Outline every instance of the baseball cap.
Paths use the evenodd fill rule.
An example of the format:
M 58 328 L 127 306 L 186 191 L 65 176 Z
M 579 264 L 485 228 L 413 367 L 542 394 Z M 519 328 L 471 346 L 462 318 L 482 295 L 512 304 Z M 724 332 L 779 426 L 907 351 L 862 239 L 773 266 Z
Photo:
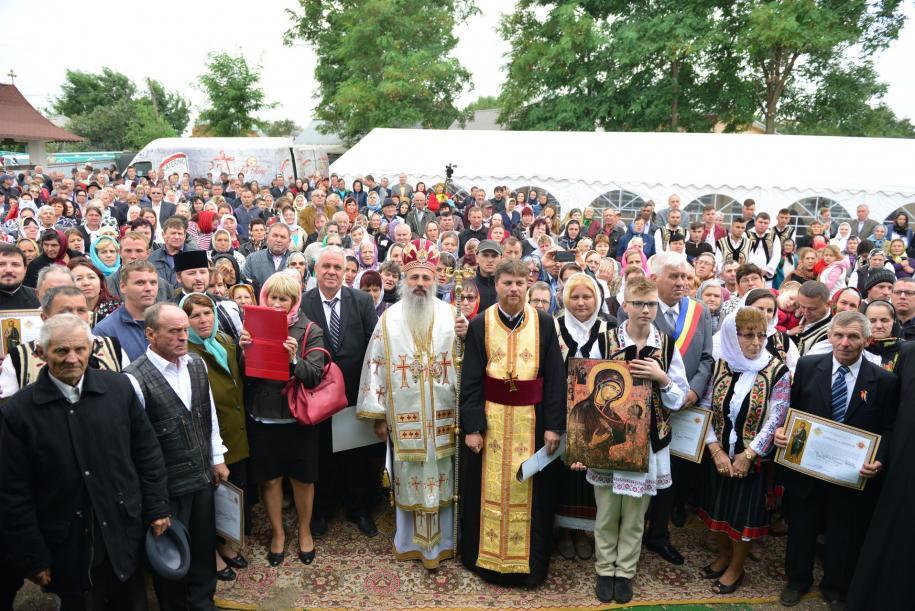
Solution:
M 492 240 L 483 240 L 479 245 L 477 252 L 481 253 L 488 250 L 492 251 L 501 256 L 502 252 L 501 246 L 496 241 Z

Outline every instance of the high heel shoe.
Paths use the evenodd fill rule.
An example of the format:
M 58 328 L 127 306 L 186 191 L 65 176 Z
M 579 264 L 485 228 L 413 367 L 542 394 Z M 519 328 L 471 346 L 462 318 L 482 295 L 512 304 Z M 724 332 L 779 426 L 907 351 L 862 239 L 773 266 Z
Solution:
M 216 576 L 218 580 L 223 581 L 234 581 L 237 576 L 236 572 L 234 571 L 232 567 L 227 565 L 223 570 L 216 572 Z
M 723 584 L 720 580 L 716 580 L 713 584 L 712 589 L 714 593 L 721 595 L 730 594 L 734 592 L 739 588 L 743 581 L 745 576 L 745 572 L 740 574 L 740 576 L 733 584 L 727 585 Z
M 237 551 L 235 557 L 229 557 L 224 555 L 220 553 L 219 555 L 228 566 L 237 569 L 243 569 L 248 567 L 248 562 L 244 556 Z
M 720 570 L 713 570 L 711 563 L 702 568 L 700 574 L 703 579 L 717 579 L 721 577 L 724 573 L 726 571 L 726 567 Z
M 279 566 L 283 563 L 285 556 L 285 551 L 277 553 L 268 552 L 267 557 L 268 562 L 270 566 L 275 567 Z
M 300 550 L 298 556 L 299 559 L 303 564 L 308 565 L 312 564 L 316 557 L 316 548 L 312 548 L 312 551 L 307 552 Z

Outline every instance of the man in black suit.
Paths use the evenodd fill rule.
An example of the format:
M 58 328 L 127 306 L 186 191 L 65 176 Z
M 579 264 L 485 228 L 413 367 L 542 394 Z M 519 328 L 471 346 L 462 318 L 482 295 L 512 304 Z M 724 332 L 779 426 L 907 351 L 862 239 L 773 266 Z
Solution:
M 378 319 L 371 296 L 367 293 L 343 286 L 345 258 L 344 251 L 338 247 L 330 246 L 321 251 L 316 262 L 317 287 L 307 292 L 303 297 L 301 308 L 307 317 L 322 328 L 333 360 L 339 367 L 346 381 L 346 393 L 349 406 L 356 404 L 362 367 L 366 351 Z M 369 512 L 380 493 L 380 476 L 384 453 L 384 445 L 379 443 L 334 454 L 332 446 L 332 426 L 329 418 L 319 425 L 320 453 L 319 463 L 320 469 L 311 528 L 313 537 L 322 537 L 327 531 L 327 522 L 332 518 L 338 500 L 343 500 L 348 519 L 356 524 L 362 533 L 370 537 L 377 535 L 378 531 Z
M 162 226 L 166 220 L 174 215 L 176 209 L 176 205 L 172 203 L 163 200 L 164 196 L 164 192 L 162 186 L 150 186 L 148 192 L 149 199 L 151 203 L 147 205 L 141 204 L 141 207 L 151 208 L 156 212 L 158 220 L 160 226 Z
M 819 589 L 831 607 L 842 606 L 879 492 L 878 482 L 871 482 L 861 491 L 825 482 L 793 470 L 783 469 L 783 478 L 786 494 L 787 521 L 789 525 L 786 555 L 787 584 L 781 593 L 780 602 L 786 606 L 795 606 L 812 585 L 817 533 L 824 532 L 826 545 L 822 558 L 824 573 Z M 791 405 L 815 415 L 882 435 L 874 462 L 863 465 L 859 474 L 868 479 L 875 478 L 882 471 L 898 404 L 898 388 L 896 376 L 862 358 L 863 349 L 870 334 L 870 325 L 864 315 L 856 311 L 838 313 L 830 322 L 829 337 L 833 353 L 803 356 L 798 362 L 791 389 Z M 775 446 L 785 447 L 788 441 L 784 428 L 778 428 L 775 435 Z

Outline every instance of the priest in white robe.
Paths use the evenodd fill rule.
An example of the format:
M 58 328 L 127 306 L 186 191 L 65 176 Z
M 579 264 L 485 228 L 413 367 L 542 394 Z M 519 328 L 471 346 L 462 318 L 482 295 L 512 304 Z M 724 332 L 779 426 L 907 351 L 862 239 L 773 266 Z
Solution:
M 454 557 L 455 449 L 457 379 L 454 354 L 456 333 L 466 334 L 467 321 L 456 314 L 455 308 L 436 298 L 436 266 L 440 257 L 434 242 L 419 238 L 408 244 L 403 253 L 404 280 L 400 288 L 401 299 L 383 313 L 376 327 L 366 353 L 357 406 L 358 417 L 376 420 L 375 429 L 380 438 L 388 440 L 388 465 L 396 510 L 395 553 L 399 560 L 419 559 L 428 570 L 436 568 L 441 560 Z

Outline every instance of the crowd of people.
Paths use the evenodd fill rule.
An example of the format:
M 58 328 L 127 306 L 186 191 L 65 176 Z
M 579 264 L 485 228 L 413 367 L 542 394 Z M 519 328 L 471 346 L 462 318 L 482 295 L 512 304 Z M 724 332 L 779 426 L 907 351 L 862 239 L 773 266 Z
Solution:
M 708 527 L 718 555 L 695 573 L 718 595 L 740 589 L 747 561 L 759 560 L 769 537 L 787 536 L 782 605 L 795 606 L 814 585 L 814 559 L 822 558 L 820 591 L 832 608 L 904 608 L 915 590 L 897 569 L 911 564 L 903 551 L 912 540 L 903 520 L 910 496 L 911 383 L 915 368 L 915 239 L 904 211 L 883 224 L 862 203 L 849 223 L 832 220 L 827 206 L 809 224 L 780 209 L 774 218 L 749 199 L 729 223 L 710 205 L 692 219 L 674 193 L 660 210 L 649 200 L 631 221 L 612 208 L 559 206 L 534 189 L 455 192 L 449 182 L 409 184 L 407 177 L 277 177 L 268 186 L 225 174 L 196 177 L 87 167 L 65 177 L 38 168 L 0 176 L 0 313 L 39 311 L 40 337 L 27 341 L 16 325 L 4 325 L 0 382 L 0 555 L 3 608 L 9 608 L 26 578 L 59 595 L 62 609 L 145 609 L 143 539 L 183 527 L 190 543 L 190 565 L 182 578 L 152 575 L 161 609 L 212 609 L 217 580 L 234 580 L 249 560 L 214 528 L 214 488 L 226 481 L 246 491 L 245 526 L 250 533 L 253 506 L 261 504 L 271 533 L 266 560 L 273 567 L 296 561 L 307 567 L 333 548 L 328 525 L 343 514 L 366 538 L 379 535 L 374 519 L 387 485 L 396 510 L 395 555 L 433 570 L 451 557 L 494 584 L 535 586 L 547 579 L 551 554 L 595 563 L 595 596 L 602 602 L 630 603 L 642 548 L 676 566 L 687 562 L 670 537 L 693 514 Z M 555 457 L 566 433 L 569 360 L 575 358 L 626 361 L 632 376 L 648 386 L 649 441 L 644 470 L 627 471 L 556 459 L 523 481 L 514 474 L 539 449 Z M 245 355 L 257 340 L 245 326 L 245 305 L 279 309 L 287 319 L 288 381 L 317 388 L 333 363 L 342 372 L 347 402 L 379 442 L 335 453 L 331 420 L 303 426 L 291 408 L 287 382 L 247 375 Z M 774 449 L 789 444 L 783 426 L 789 406 L 881 435 L 878 454 L 860 468 L 863 490 L 838 486 L 773 464 Z M 692 405 L 713 413 L 700 464 L 671 454 L 671 413 Z M 593 421 L 595 447 L 628 443 L 629 423 Z M 595 378 L 595 405 L 611 402 L 619 381 L 601 371 Z M 288 543 L 282 513 L 295 510 L 296 530 Z

